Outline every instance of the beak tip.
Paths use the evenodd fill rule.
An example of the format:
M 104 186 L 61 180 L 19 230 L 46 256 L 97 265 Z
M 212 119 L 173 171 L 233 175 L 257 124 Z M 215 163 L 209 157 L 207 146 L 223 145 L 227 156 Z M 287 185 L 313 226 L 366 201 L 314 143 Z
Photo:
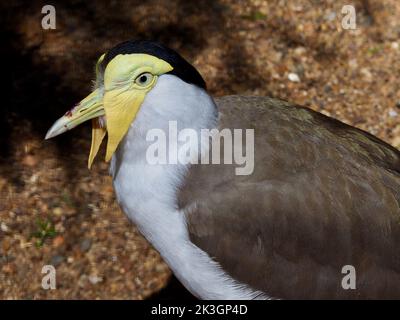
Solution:
M 48 139 L 52 138 L 52 136 L 50 130 L 46 133 L 46 135 L 44 139 L 45 140 L 50 140 Z
M 45 136 L 45 140 L 48 140 L 56 136 L 57 135 L 58 135 L 57 131 L 55 129 L 54 131 L 54 126 L 50 128 L 47 132 Z
M 61 118 L 57 120 L 47 132 L 45 137 L 45 141 L 46 140 L 50 139 L 65 132 L 70 129 L 66 125 L 68 119 L 64 118 L 66 117 L 61 117 Z

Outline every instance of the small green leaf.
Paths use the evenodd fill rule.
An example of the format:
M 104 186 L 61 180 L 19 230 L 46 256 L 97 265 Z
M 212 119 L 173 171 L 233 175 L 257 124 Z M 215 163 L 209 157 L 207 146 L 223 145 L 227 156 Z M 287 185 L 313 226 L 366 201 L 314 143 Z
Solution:
M 47 219 L 47 220 L 39 218 L 36 221 L 36 223 L 37 229 L 31 234 L 30 238 L 36 238 L 35 245 L 38 248 L 42 247 L 46 240 L 46 239 L 55 237 L 57 234 L 55 227 L 51 220 Z
M 255 11 L 248 15 L 244 15 L 243 18 L 251 21 L 255 21 L 262 20 L 266 19 L 266 15 L 259 11 Z

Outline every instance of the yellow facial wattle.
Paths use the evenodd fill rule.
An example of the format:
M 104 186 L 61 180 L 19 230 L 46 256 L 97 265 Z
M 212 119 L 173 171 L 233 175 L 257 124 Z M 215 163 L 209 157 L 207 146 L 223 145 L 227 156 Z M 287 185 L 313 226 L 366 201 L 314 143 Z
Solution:
M 109 161 L 124 136 L 127 132 L 131 123 L 133 122 L 146 95 L 156 84 L 158 76 L 172 70 L 173 69 L 170 64 L 160 59 L 150 55 L 144 54 L 117 55 L 107 66 L 104 73 L 104 90 L 103 103 L 107 127 L 107 144 L 105 161 Z M 152 80 L 141 85 L 136 79 L 144 74 L 148 74 L 152 76 Z M 92 148 L 97 154 L 98 148 Z M 89 156 L 93 160 L 96 154 Z
M 173 67 L 167 62 L 152 55 L 151 54 L 120 54 L 114 57 L 107 65 L 103 74 L 100 69 L 100 65 L 104 59 L 105 55 L 101 56 L 96 65 L 96 88 L 89 96 L 84 99 L 73 109 L 57 121 L 47 133 L 46 138 L 50 138 L 66 131 L 85 121 L 92 119 L 92 140 L 90 152 L 88 160 L 88 167 L 90 168 L 100 148 L 102 142 L 107 133 L 107 144 L 105 161 L 109 161 L 134 120 L 147 93 L 156 85 L 158 77 L 163 74 L 172 71 Z M 99 119 L 102 116 L 106 117 L 104 126 Z

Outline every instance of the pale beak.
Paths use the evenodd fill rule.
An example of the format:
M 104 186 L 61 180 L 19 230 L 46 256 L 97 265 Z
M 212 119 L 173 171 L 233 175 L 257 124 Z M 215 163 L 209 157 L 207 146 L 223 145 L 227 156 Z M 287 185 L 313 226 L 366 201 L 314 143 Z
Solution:
M 96 89 L 76 106 L 56 121 L 48 131 L 44 139 L 50 139 L 71 129 L 88 120 L 95 118 L 105 115 L 105 111 L 103 105 L 102 98 L 100 94 L 98 89 Z

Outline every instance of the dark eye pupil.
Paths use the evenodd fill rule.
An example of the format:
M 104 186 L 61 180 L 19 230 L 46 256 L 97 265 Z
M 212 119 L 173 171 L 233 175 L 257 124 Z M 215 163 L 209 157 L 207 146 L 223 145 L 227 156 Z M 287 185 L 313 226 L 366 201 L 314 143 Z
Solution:
M 141 76 L 139 80 L 141 83 L 145 83 L 147 81 L 147 77 L 148 76 L 145 75 Z

